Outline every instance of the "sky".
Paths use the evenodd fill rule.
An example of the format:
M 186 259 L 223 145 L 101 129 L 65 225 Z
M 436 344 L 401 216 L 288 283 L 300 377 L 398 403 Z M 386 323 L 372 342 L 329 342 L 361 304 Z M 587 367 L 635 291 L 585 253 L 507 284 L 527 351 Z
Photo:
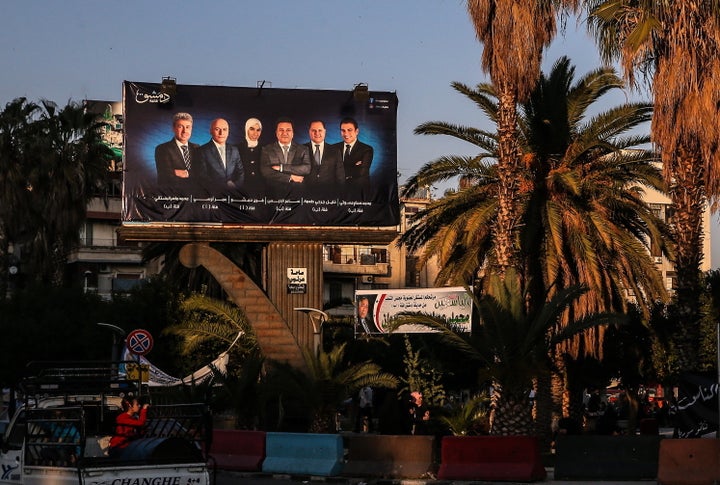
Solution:
M 493 128 L 472 103 L 449 87 L 454 80 L 471 85 L 490 80 L 480 67 L 482 48 L 476 38 L 463 0 L 362 0 L 354 3 L 325 0 L 217 0 L 213 2 L 181 1 L 171 4 L 131 0 L 120 2 L 99 2 L 95 0 L 28 0 L 3 2 L 0 31 L 0 108 L 19 96 L 34 102 L 45 98 L 62 105 L 71 100 L 122 100 L 122 81 L 159 82 L 166 76 L 175 77 L 178 84 L 254 87 L 261 81 L 275 88 L 350 90 L 359 83 L 366 83 L 371 91 L 396 91 L 399 101 L 397 124 L 398 162 L 401 183 L 424 164 L 446 154 L 473 155 L 473 147 L 448 137 L 413 135 L 414 128 L 427 121 L 446 121 L 487 129 Z M 545 71 L 563 54 L 571 58 L 578 76 L 601 65 L 592 41 L 585 32 L 585 25 L 571 19 L 544 55 Z M 720 228 L 717 215 L 713 215 L 712 267 L 720 266 Z M 621 94 L 606 99 L 609 107 L 626 100 Z M 433 192 L 440 197 L 443 186 Z

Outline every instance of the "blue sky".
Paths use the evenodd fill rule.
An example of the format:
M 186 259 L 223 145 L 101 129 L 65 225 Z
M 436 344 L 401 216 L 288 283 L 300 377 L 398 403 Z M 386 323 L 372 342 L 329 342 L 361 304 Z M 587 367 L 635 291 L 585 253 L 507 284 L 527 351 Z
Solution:
M 450 139 L 413 135 L 413 129 L 421 123 L 435 119 L 489 129 L 493 129 L 473 105 L 449 87 L 453 80 L 472 85 L 489 79 L 480 69 L 481 46 L 476 40 L 463 0 L 364 0 L 352 3 L 324 0 L 218 0 L 211 2 L 180 1 L 170 4 L 132 0 L 122 2 L 27 0 L 3 2 L 0 30 L 0 106 L 22 95 L 33 101 L 43 98 L 63 104 L 69 100 L 96 99 L 120 101 L 122 80 L 159 82 L 163 76 L 174 76 L 179 84 L 234 86 L 254 86 L 263 79 L 277 88 L 352 89 L 357 83 L 367 83 L 370 90 L 395 91 L 399 99 L 398 118 L 398 167 L 402 181 L 426 162 L 446 154 L 471 154 L 472 147 Z M 579 75 L 600 65 L 597 54 L 582 25 L 570 19 L 564 36 L 559 35 L 544 58 L 547 70 L 560 55 L 571 57 Z M 714 268 L 720 261 L 720 245 L 713 243 Z M 714 241 L 718 240 L 717 216 L 712 216 Z M 623 101 L 623 97 L 608 99 L 608 106 Z

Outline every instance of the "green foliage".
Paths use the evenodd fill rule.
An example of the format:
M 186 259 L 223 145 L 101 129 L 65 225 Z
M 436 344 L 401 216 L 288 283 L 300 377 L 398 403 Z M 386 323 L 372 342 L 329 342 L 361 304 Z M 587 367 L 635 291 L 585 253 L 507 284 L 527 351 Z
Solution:
M 80 103 L 70 102 L 60 109 L 55 103 L 45 100 L 37 104 L 27 102 L 25 98 L 19 98 L 7 104 L 0 116 L 0 184 L 3 188 L 0 201 L 0 254 L 6 254 L 9 243 L 22 248 L 24 273 L 37 283 L 59 286 L 63 284 L 66 255 L 79 241 L 80 229 L 85 220 L 87 204 L 109 182 L 109 165 L 114 156 L 111 150 L 102 142 L 100 133 L 103 123 L 98 123 L 95 115 L 87 112 Z
M 421 357 L 421 352 L 414 350 L 407 333 L 404 340 L 405 344 L 405 354 L 403 358 L 403 362 L 405 366 L 405 377 L 401 377 L 401 381 L 404 385 L 400 390 L 408 393 L 418 391 L 422 393 L 426 405 L 430 407 L 440 407 L 445 403 L 446 395 L 442 382 L 442 373 L 435 369 L 430 361 Z
M 490 395 L 486 392 L 482 392 L 472 397 L 463 403 L 456 402 L 452 402 L 449 408 L 440 417 L 440 422 L 447 426 L 451 433 L 456 436 L 488 434 L 489 428 L 490 404 Z
M 275 363 L 263 386 L 263 408 L 269 409 L 275 407 L 276 422 L 271 416 L 265 415 L 265 423 L 270 426 L 274 421 L 279 429 L 325 433 L 335 431 L 335 418 L 342 402 L 350 396 L 355 395 L 363 386 L 370 386 L 374 388 L 396 388 L 399 380 L 394 376 L 381 370 L 378 365 L 369 361 L 355 364 L 349 364 L 345 358 L 345 345 L 340 345 L 327 352 L 320 350 L 316 353 L 306 348 L 303 353 L 308 370 L 307 373 L 283 363 Z
M 615 314 L 594 314 L 579 319 L 557 330 L 559 318 L 568 307 L 587 290 L 577 286 L 558 291 L 548 298 L 543 306 L 531 312 L 526 305 L 527 295 L 515 272 L 510 270 L 504 278 L 491 277 L 489 284 L 493 291 L 474 303 L 480 314 L 480 323 L 472 333 L 459 333 L 441 317 L 419 314 L 402 314 L 391 323 L 392 330 L 404 324 L 424 325 L 436 331 L 440 342 L 455 349 L 460 359 L 477 370 L 478 384 L 492 383 L 495 394 L 493 398 L 498 402 L 506 401 L 524 403 L 523 409 L 529 409 L 528 394 L 532 387 L 533 379 L 549 372 L 550 364 L 548 357 L 551 348 L 558 343 L 590 328 L 623 321 L 623 316 Z M 506 409 L 498 407 L 496 412 L 506 411 L 512 413 L 512 407 Z

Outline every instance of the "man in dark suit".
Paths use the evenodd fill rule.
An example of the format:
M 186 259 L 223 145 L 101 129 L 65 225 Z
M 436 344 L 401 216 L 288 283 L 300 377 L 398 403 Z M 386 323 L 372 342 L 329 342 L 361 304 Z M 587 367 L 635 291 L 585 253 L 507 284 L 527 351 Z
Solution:
M 226 120 L 219 118 L 212 121 L 210 129 L 211 140 L 200 147 L 199 151 L 201 156 L 203 182 L 213 196 L 216 192 L 220 194 L 237 189 L 244 183 L 244 170 L 239 151 L 237 147 L 226 143 L 229 135 L 229 125 Z
M 348 191 L 351 196 L 366 200 L 370 198 L 370 169 L 373 158 L 374 152 L 371 146 L 361 142 L 357 139 L 359 132 L 358 123 L 352 118 L 343 118 L 340 124 L 341 137 L 343 138 L 343 142 L 339 144 L 342 154 L 346 185 Z
M 309 132 L 310 142 L 306 143 L 311 155 L 311 173 L 304 179 L 307 186 L 307 194 L 334 195 L 340 193 L 345 181 L 344 169 L 341 157 L 341 153 L 337 145 L 331 145 L 325 142 L 326 130 L 324 122 L 320 120 L 313 120 L 309 126 Z
M 196 178 L 197 167 L 193 167 L 193 162 L 199 162 L 197 152 L 200 145 L 189 142 L 192 132 L 193 120 L 191 114 L 182 112 L 174 114 L 173 121 L 174 138 L 168 142 L 158 145 L 155 150 L 155 160 L 157 172 L 157 182 L 160 189 L 173 193 L 184 194 L 190 193 Z
M 364 334 L 377 333 L 377 328 L 373 320 L 372 314 L 369 310 L 370 304 L 369 298 L 365 296 L 361 296 L 358 300 L 357 305 L 357 310 L 356 327 L 355 334 Z
M 294 132 L 292 123 L 289 119 L 283 118 L 278 121 L 276 127 L 276 135 L 277 141 L 264 146 L 261 152 L 261 172 L 265 179 L 269 190 L 276 196 L 284 196 L 297 195 L 299 189 L 302 185 L 306 176 L 310 174 L 311 168 L 310 155 L 307 147 L 293 142 Z

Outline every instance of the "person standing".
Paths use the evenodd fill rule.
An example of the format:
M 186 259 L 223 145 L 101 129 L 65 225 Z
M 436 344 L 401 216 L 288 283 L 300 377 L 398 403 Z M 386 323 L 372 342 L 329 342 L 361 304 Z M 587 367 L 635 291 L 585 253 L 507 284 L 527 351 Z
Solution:
M 239 149 L 235 146 L 227 143 L 229 132 L 229 123 L 224 119 L 218 118 L 212 121 L 210 128 L 211 140 L 199 148 L 200 158 L 202 165 L 203 181 L 212 196 L 216 190 L 221 194 L 230 190 L 238 189 L 244 182 L 244 169 L 241 161 Z
M 157 146 L 155 150 L 155 159 L 157 175 L 157 182 L 160 189 L 179 194 L 187 194 L 191 192 L 196 170 L 193 165 L 197 158 L 198 144 L 189 142 L 192 134 L 193 118 L 189 113 L 181 112 L 173 115 L 173 129 L 174 135 L 173 139 Z
M 351 196 L 358 197 L 362 200 L 370 199 L 370 170 L 374 155 L 374 151 L 372 147 L 358 140 L 358 136 L 360 131 L 357 123 L 355 119 L 347 117 L 342 119 L 340 123 L 341 136 L 343 140 L 339 145 L 341 151 L 345 176 L 346 185 Z
M 422 393 L 418 391 L 413 391 L 410 395 L 411 400 L 409 408 L 410 434 L 417 435 L 422 435 L 427 434 L 427 425 L 430 419 L 430 411 L 424 406 Z
M 265 182 L 262 176 L 260 168 L 261 156 L 261 148 L 259 141 L 262 131 L 262 124 L 260 120 L 256 118 L 249 118 L 245 124 L 245 138 L 238 146 L 244 170 L 244 185 L 243 191 L 250 195 L 264 195 L 265 191 Z
M 331 145 L 325 142 L 326 130 L 324 122 L 320 120 L 313 120 L 309 126 L 309 133 L 310 141 L 306 143 L 311 155 L 311 171 L 305 180 L 307 187 L 307 193 L 326 195 L 334 195 L 340 192 L 345 182 L 345 174 L 340 152 L 337 145 Z
M 310 173 L 311 169 L 310 157 L 308 148 L 293 141 L 294 131 L 292 121 L 286 118 L 281 118 L 276 124 L 276 142 L 263 146 L 261 154 L 261 172 L 268 185 L 268 189 L 275 195 L 284 196 L 290 196 L 297 192 L 296 188 L 302 185 L 305 177 Z
M 373 389 L 369 386 L 364 386 L 359 393 L 359 408 L 357 417 L 356 430 L 361 432 L 368 433 L 373 431 L 373 425 L 372 421 L 373 417 Z

